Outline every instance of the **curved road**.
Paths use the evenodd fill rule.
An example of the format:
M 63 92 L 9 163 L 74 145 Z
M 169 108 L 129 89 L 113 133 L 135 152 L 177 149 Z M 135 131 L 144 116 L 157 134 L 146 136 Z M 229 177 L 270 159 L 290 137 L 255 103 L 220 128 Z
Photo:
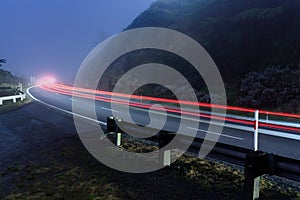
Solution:
M 230 123 L 225 123 L 222 133 L 220 134 L 212 132 L 207 132 L 208 122 L 207 120 L 200 118 L 200 120 L 190 116 L 183 116 L 185 120 L 182 123 L 184 134 L 192 133 L 195 129 L 197 132 L 197 137 L 203 138 L 206 134 L 210 134 L 220 136 L 218 142 L 232 145 L 246 148 L 253 149 L 253 126 L 249 126 Z M 259 150 L 284 156 L 300 160 L 300 153 L 299 149 L 300 143 L 300 133 L 285 131 L 265 129 L 260 128 L 259 131 Z M 70 114 L 74 114 L 95 122 L 95 119 L 90 119 L 85 113 L 84 109 L 92 104 L 93 100 L 78 97 L 74 98 L 69 95 L 48 91 L 38 87 L 33 87 L 28 90 L 28 94 L 45 106 L 50 106 L 54 108 Z M 136 124 L 145 125 L 151 123 L 151 127 L 156 128 L 160 128 L 160 122 L 166 120 L 163 129 L 168 131 L 177 132 L 180 121 L 180 116 L 181 115 L 167 112 L 153 111 L 153 110 L 130 107 L 130 113 L 131 117 L 135 122 Z M 101 124 L 105 125 L 108 116 L 122 116 L 127 110 L 125 106 L 117 105 L 114 106 L 114 110 L 111 109 L 111 103 L 96 100 L 95 107 L 97 114 L 97 121 Z M 79 101 L 82 106 L 82 111 L 79 113 L 72 113 L 72 101 Z M 194 126 L 196 120 L 198 127 Z M 152 122 L 151 120 L 149 115 L 151 115 Z

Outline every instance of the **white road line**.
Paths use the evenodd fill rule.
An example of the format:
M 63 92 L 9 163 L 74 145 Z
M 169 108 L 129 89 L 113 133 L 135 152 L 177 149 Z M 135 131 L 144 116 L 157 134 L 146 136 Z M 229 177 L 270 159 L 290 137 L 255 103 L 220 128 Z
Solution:
M 54 94 L 59 96 L 61 94 L 56 93 Z
M 224 137 L 232 138 L 238 140 L 244 140 L 244 138 L 236 137 L 229 135 L 216 133 L 216 132 L 209 131 L 201 129 L 191 128 L 193 127 L 187 127 L 188 129 L 197 130 L 195 131 L 200 131 L 216 135 Z
M 255 132 L 254 131 L 253 127 L 240 125 L 234 124 L 222 123 L 207 121 L 199 119 L 189 118 L 191 117 L 180 116 L 168 113 L 168 117 L 169 116 L 176 118 L 183 119 L 210 124 L 217 125 L 229 128 L 251 132 Z M 259 134 L 269 135 L 272 136 L 285 138 L 295 140 L 300 140 L 300 135 L 296 134 L 290 133 L 281 132 L 276 130 L 270 130 L 259 128 Z M 160 112 L 151 110 L 152 113 L 155 113 L 161 115 L 165 115 L 165 114 Z M 144 110 L 145 112 L 145 109 L 134 107 L 131 108 L 133 109 L 140 110 Z
M 77 102 L 78 101 L 72 98 L 68 99 L 73 102 Z
M 78 117 L 86 119 L 91 121 L 96 122 L 103 125 L 107 125 L 107 123 L 105 122 L 99 121 L 85 116 L 75 113 L 65 110 L 49 104 L 42 101 L 36 98 L 30 93 L 30 89 L 31 89 L 36 86 L 31 86 L 33 87 L 28 88 L 26 91 L 29 96 L 36 101 L 50 107 L 61 111 L 72 115 L 78 116 Z
M 167 115 L 177 118 L 181 118 L 189 120 L 194 121 L 205 123 L 210 123 L 215 125 L 219 125 L 224 127 L 231 128 L 239 130 L 249 131 L 250 132 L 254 132 L 253 127 L 244 126 L 242 125 L 232 124 L 213 122 L 197 119 L 189 118 L 191 117 L 180 116 L 173 114 L 168 113 L 170 114 Z M 271 135 L 272 136 L 279 137 L 296 140 L 300 140 L 300 135 L 291 133 L 286 133 L 278 131 L 272 130 L 263 129 L 259 129 L 259 134 Z M 79 115 L 75 113 L 61 109 L 41 101 L 32 96 L 29 91 L 32 88 L 36 86 L 33 86 L 27 89 L 27 93 L 35 100 L 48 106 L 62 111 L 71 114 L 93 121 L 95 121 L 101 124 L 106 125 L 106 123 L 89 118 L 85 117 L 86 116 Z M 163 113 L 156 111 L 151 110 L 152 113 L 155 113 L 161 115 L 165 115 L 165 113 Z M 145 111 L 145 109 L 135 107 L 131 107 L 136 110 L 140 110 Z
M 105 110 L 113 112 L 119 113 L 119 111 L 113 110 L 108 108 L 102 107 L 100 108 L 103 110 Z

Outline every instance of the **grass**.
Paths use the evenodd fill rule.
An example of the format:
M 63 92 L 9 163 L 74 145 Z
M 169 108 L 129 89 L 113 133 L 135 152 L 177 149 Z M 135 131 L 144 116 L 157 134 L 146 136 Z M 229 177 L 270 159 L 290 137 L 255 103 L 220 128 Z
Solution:
M 3 198 L 8 200 L 23 199 L 78 199 L 82 200 L 99 199 L 240 199 L 243 192 L 243 186 L 244 176 L 242 170 L 220 163 L 202 159 L 187 155 L 180 158 L 169 167 L 158 171 L 144 174 L 130 174 L 116 171 L 103 165 L 91 157 L 76 138 L 69 138 L 65 141 L 60 141 L 55 143 L 61 147 L 55 146 L 50 146 L 41 150 L 33 155 L 29 163 L 23 162 L 16 163 L 6 168 L 1 175 L 3 178 L 8 177 L 13 177 L 15 187 Z M 291 188 L 286 186 L 282 186 L 267 178 L 263 177 L 261 184 L 261 199 L 300 199 L 300 188 Z M 128 138 L 126 138 L 122 148 L 132 151 L 139 152 L 146 152 L 155 150 L 158 147 Z

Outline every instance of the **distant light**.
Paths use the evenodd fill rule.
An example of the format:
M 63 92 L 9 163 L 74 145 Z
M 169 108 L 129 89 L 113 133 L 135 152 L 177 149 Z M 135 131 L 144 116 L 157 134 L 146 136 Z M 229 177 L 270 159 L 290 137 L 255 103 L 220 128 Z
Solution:
M 52 84 L 56 82 L 57 81 L 55 77 L 51 76 L 47 76 L 42 78 L 37 82 L 40 84 Z

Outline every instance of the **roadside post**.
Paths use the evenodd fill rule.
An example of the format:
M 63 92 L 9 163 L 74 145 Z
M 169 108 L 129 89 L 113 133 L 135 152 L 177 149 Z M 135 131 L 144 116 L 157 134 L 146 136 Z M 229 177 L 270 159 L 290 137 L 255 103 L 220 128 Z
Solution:
M 117 121 L 116 124 L 116 144 L 118 147 L 122 145 L 122 130 L 119 128 L 118 123 L 122 123 L 123 120 L 119 118 L 117 118 L 116 121 Z
M 250 152 L 246 155 L 245 174 L 244 190 L 245 192 L 246 198 L 247 200 L 251 200 L 258 199 L 259 197 L 260 185 L 261 175 L 264 174 L 264 169 L 263 165 L 266 159 L 266 154 L 259 151 L 258 152 L 259 142 L 258 132 L 259 124 L 259 110 L 256 110 L 254 113 L 254 151 Z
M 256 110 L 254 116 L 255 119 L 254 124 L 254 151 L 258 151 L 258 133 L 259 117 L 259 110 Z
M 161 130 L 159 133 L 159 147 L 160 151 L 159 156 L 159 163 L 162 164 L 163 167 L 172 165 L 171 164 L 171 150 L 169 149 L 167 149 L 163 151 L 161 149 L 167 145 L 172 141 L 175 136 L 175 133 L 170 133 L 166 131 Z

